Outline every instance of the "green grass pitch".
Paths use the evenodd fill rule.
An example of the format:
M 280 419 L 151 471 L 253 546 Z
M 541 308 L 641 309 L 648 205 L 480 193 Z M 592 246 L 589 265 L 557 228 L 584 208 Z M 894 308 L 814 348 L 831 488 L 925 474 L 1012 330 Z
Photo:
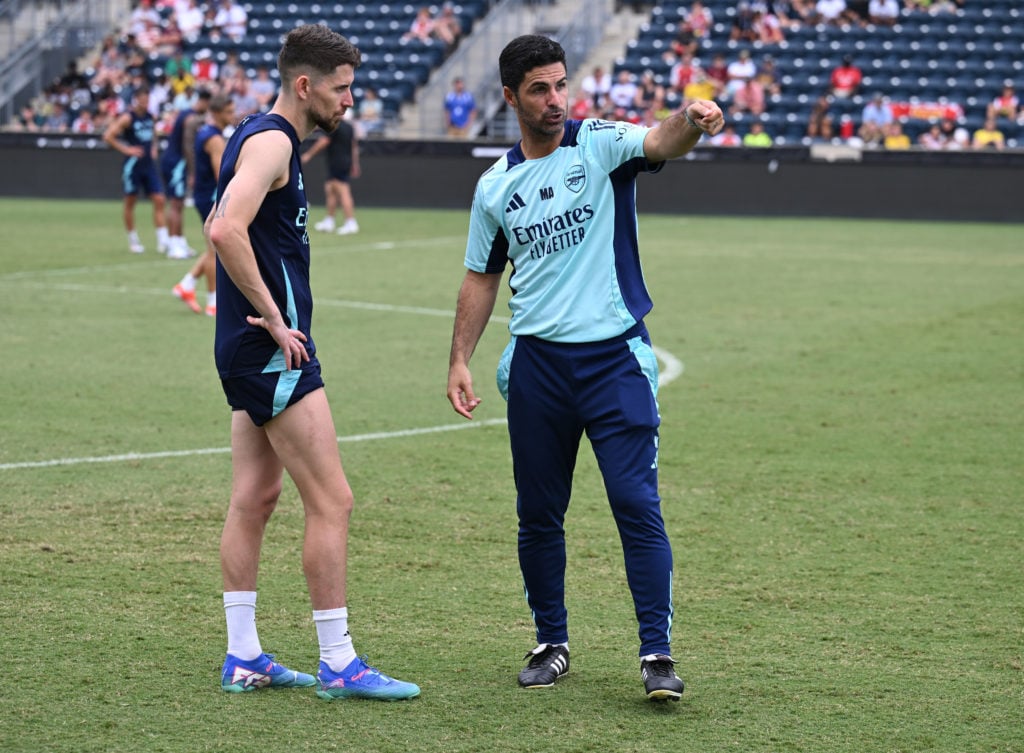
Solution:
M 189 264 L 156 256 L 147 203 L 137 213 L 147 253 L 129 255 L 116 202 L 0 200 L 0 351 L 3 355 L 0 422 L 0 706 L 0 751 L 201 751 L 565 752 L 574 751 L 1017 753 L 1024 749 L 1024 227 L 1018 225 L 640 216 L 642 258 L 655 305 L 647 324 L 667 363 L 682 366 L 661 388 L 661 489 L 676 560 L 674 652 L 688 688 L 681 704 L 650 704 L 641 695 L 634 624 L 618 540 L 589 447 L 584 443 L 568 518 L 572 673 L 549 691 L 521 691 L 514 678 L 534 637 L 516 565 L 514 491 L 494 367 L 508 336 L 503 319 L 492 321 L 471 364 L 482 403 L 472 424 L 456 416 L 445 399 L 448 348 L 469 213 L 360 209 L 356 236 L 313 235 L 314 332 L 356 502 L 350 540 L 350 610 L 355 647 L 386 672 L 421 684 L 423 696 L 408 703 L 325 703 L 303 690 L 224 695 L 217 684 L 225 644 L 217 543 L 229 492 L 228 413 L 212 363 L 212 320 L 191 313 L 169 293 Z M 303 514 L 293 486 L 287 485 L 263 552 L 258 615 L 263 646 L 295 669 L 313 670 L 318 654 L 299 558 Z M 197 217 L 186 215 L 192 245 L 201 243 Z

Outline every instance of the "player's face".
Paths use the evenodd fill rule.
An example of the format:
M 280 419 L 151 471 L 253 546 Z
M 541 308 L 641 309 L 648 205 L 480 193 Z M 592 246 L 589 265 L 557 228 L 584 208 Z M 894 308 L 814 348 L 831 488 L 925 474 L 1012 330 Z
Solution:
M 310 87 L 310 116 L 314 124 L 329 133 L 336 129 L 346 112 L 354 103 L 351 88 L 354 78 L 354 68 L 350 65 L 342 65 L 337 67 L 332 74 L 322 77 Z
M 235 122 L 235 107 L 234 103 L 229 103 L 218 113 L 214 113 L 213 118 L 217 127 L 222 130 Z
M 522 129 L 538 137 L 545 138 L 560 137 L 563 131 L 568 103 L 568 84 L 565 67 L 561 62 L 538 67 L 529 71 L 515 93 L 505 87 L 506 101 L 515 109 Z

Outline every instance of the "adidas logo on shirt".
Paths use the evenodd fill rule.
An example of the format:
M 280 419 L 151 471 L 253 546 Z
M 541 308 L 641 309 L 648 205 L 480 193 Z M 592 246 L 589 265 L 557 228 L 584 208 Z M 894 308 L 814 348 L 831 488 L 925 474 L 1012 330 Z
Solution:
M 525 207 L 526 203 L 518 193 L 515 193 L 504 211 L 507 213 L 511 213 Z

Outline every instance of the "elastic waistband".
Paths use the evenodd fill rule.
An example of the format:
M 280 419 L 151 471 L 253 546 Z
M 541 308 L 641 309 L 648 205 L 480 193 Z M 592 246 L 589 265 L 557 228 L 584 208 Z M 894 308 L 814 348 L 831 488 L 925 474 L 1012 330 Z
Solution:
M 622 333 L 607 339 L 598 341 L 572 342 L 567 342 L 546 340 L 532 335 L 525 335 L 517 336 L 517 339 L 524 340 L 528 340 L 550 346 L 554 346 L 563 347 L 568 349 L 583 348 L 621 343 L 631 339 L 635 337 L 645 335 L 647 332 L 644 322 L 641 320 Z

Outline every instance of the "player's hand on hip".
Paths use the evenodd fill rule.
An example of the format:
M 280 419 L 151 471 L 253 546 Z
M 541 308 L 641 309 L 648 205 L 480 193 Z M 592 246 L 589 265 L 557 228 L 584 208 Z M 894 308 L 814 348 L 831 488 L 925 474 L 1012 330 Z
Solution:
M 309 356 L 304 344 L 307 340 L 305 334 L 299 330 L 287 328 L 284 324 L 271 325 L 262 317 L 247 316 L 247 321 L 252 325 L 261 327 L 268 331 L 280 348 L 283 355 L 286 369 L 290 370 L 300 368 L 303 362 L 309 362 Z

